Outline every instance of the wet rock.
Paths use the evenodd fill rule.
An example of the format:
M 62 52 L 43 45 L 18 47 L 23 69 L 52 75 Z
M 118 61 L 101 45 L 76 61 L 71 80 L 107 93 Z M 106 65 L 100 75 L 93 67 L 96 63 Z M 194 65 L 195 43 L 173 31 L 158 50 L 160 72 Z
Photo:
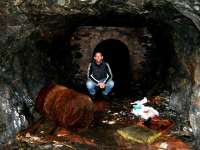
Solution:
M 198 140 L 200 137 L 200 131 L 199 127 L 200 121 L 200 97 L 199 92 L 200 94 L 200 89 L 198 85 L 195 89 L 195 93 L 193 94 L 193 98 L 192 102 L 190 106 L 190 114 L 189 118 L 191 127 L 192 125 L 192 130 L 196 140 L 196 149 L 200 143 L 200 141 Z
M 178 85 L 182 86 L 179 88 L 178 89 L 176 84 L 176 88 L 173 91 L 173 92 L 170 97 L 170 101 L 169 104 L 173 110 L 177 110 L 176 111 L 181 113 L 188 112 L 182 117 L 185 117 L 186 121 L 188 119 L 189 111 L 190 108 L 187 106 L 190 105 L 190 100 L 187 98 L 191 97 L 192 91 L 192 86 L 190 82 L 190 81 L 183 79 L 180 81 L 183 83 L 178 83 Z
M 28 126 L 28 122 L 26 117 L 25 114 L 23 107 L 24 104 L 23 103 L 19 103 L 15 100 L 19 100 L 19 99 L 16 92 L 9 86 L 7 85 L 1 85 L 0 88 L 0 97 L 1 101 L 0 108 L 0 116 L 1 120 L 0 127 L 0 144 L 3 144 L 9 142 L 6 140 L 10 140 L 10 141 L 14 140 L 13 134 L 14 134 Z

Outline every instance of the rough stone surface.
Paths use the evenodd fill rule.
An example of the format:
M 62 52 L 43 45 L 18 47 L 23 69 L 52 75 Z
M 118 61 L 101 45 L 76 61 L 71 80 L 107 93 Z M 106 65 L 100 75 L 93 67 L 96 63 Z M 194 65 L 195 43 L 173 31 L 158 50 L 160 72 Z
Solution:
M 145 29 L 135 29 L 131 28 L 113 27 L 98 27 L 84 26 L 86 27 L 81 27 L 76 31 L 72 40 L 71 41 L 71 45 L 75 47 L 74 49 L 77 48 L 81 50 L 77 51 L 81 54 L 81 58 L 78 58 L 74 60 L 79 62 L 78 63 L 80 67 L 80 74 L 77 74 L 77 76 L 82 76 L 82 79 L 86 79 L 87 69 L 88 65 L 92 58 L 93 52 L 97 45 L 106 40 L 108 40 L 113 39 L 118 40 L 126 45 L 128 49 L 129 54 L 129 58 L 130 62 L 130 68 L 131 72 L 133 72 L 132 80 L 135 79 L 136 81 L 138 76 L 145 76 L 143 75 L 139 74 L 143 64 L 145 60 L 145 53 L 147 53 L 146 49 L 142 46 L 141 41 L 139 35 L 145 35 L 149 33 Z M 113 51 L 113 55 L 117 55 L 114 49 Z M 117 58 L 122 61 L 123 61 L 122 58 Z M 74 52 L 76 52 L 75 49 Z
M 129 26 L 133 26 L 136 22 L 141 22 L 141 18 L 147 22 L 149 22 L 149 26 L 161 25 L 166 24 L 170 27 L 169 30 L 173 33 L 171 41 L 175 53 L 172 58 L 173 67 L 169 69 L 169 79 L 172 89 L 172 94 L 170 100 L 171 107 L 185 114 L 187 120 L 190 115 L 190 123 L 193 128 L 197 143 L 198 144 L 198 138 L 200 134 L 199 127 L 199 119 L 198 115 L 200 111 L 198 104 L 199 99 L 198 88 L 200 81 L 199 77 L 200 37 L 200 3 L 196 0 L 128 0 L 124 1 L 120 0 L 36 0 L 32 1 L 24 0 L 5 0 L 0 2 L 0 69 L 1 103 L 0 108 L 1 112 L 7 110 L 7 112 L 0 114 L 2 122 L 1 123 L 1 137 L 0 142 L 4 143 L 6 138 L 27 125 L 27 121 L 33 108 L 34 104 L 34 100 L 39 90 L 46 82 L 53 81 L 66 84 L 75 83 L 72 79 L 76 81 L 73 76 L 80 70 L 77 62 L 73 62 L 69 44 L 70 36 L 77 27 L 84 23 L 92 21 L 93 18 L 101 16 L 110 25 L 109 19 L 110 14 L 129 16 L 128 22 L 130 22 Z M 23 114 L 18 110 L 18 106 L 23 106 Z M 156 33 L 157 26 L 152 30 Z M 119 21 L 115 20 L 116 24 L 120 25 Z M 21 103 L 24 105 L 13 105 L 17 103 Z M 8 123 L 12 126 L 8 129 Z M 163 26 L 162 30 L 167 29 Z
M 21 129 L 27 127 L 28 123 L 25 117 L 25 115 L 23 111 L 22 104 L 23 101 L 15 101 L 16 98 L 20 99 L 24 99 L 22 97 L 18 98 L 20 96 L 17 92 L 12 90 L 9 86 L 5 85 L 1 85 L 1 89 L 0 92 L 1 96 L 0 113 L 1 122 L 0 127 L 0 135 L 1 143 L 7 141 L 8 143 L 7 139 L 13 136 L 13 134 L 14 134 Z
M 198 86 L 194 87 L 194 92 L 192 96 L 192 101 L 190 107 L 190 111 L 189 115 L 190 113 L 189 117 L 190 123 L 192 127 L 194 136 L 197 138 L 195 139 L 199 139 L 200 133 L 199 135 L 200 131 L 199 129 L 200 117 L 200 87 Z M 196 140 L 196 147 L 197 149 L 200 147 L 198 147 L 200 144 L 199 140 Z

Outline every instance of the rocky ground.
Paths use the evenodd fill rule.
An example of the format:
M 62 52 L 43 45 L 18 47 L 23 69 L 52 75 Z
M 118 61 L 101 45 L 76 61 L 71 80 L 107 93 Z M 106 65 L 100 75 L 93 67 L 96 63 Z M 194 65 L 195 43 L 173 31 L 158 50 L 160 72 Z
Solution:
M 42 117 L 39 121 L 35 123 L 27 129 L 24 130 L 18 133 L 16 137 L 16 143 L 9 145 L 4 145 L 11 148 L 22 149 L 42 149 L 40 150 L 49 149 L 57 149 L 61 150 L 68 149 L 100 149 L 104 150 L 111 149 L 141 149 L 145 150 L 164 149 L 168 150 L 171 149 L 179 150 L 180 149 L 185 150 L 190 149 L 194 149 L 192 130 L 188 122 L 183 122 L 182 116 L 169 108 L 169 94 L 166 90 L 157 96 L 149 97 L 150 102 L 148 105 L 153 107 L 158 110 L 160 114 L 160 118 L 170 120 L 175 124 L 167 130 L 168 131 L 160 137 L 157 141 L 150 145 L 144 144 L 133 144 L 132 143 L 130 147 L 130 142 L 118 137 L 120 136 L 116 134 L 116 130 L 141 122 L 141 119 L 137 117 L 130 113 L 132 107 L 130 103 L 136 100 L 132 98 L 117 98 L 114 96 L 110 97 L 111 102 L 106 102 L 102 100 L 98 105 L 98 110 L 96 114 L 95 119 L 88 129 L 78 132 L 71 132 L 60 127 L 54 122 L 49 121 Z M 123 145 L 119 144 L 123 142 Z

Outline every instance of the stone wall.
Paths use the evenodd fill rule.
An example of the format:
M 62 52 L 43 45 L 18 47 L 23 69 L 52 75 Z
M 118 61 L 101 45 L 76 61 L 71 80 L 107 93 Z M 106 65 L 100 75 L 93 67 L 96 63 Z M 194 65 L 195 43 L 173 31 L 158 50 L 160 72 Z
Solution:
M 92 56 L 95 49 L 97 45 L 103 41 L 107 40 L 112 39 L 118 40 L 122 42 L 128 47 L 130 64 L 130 70 L 132 74 L 131 80 L 138 80 L 143 75 L 139 74 L 142 68 L 142 65 L 145 61 L 145 55 L 146 51 L 145 47 L 142 46 L 141 41 L 142 36 L 146 35 L 148 32 L 145 28 L 141 28 L 137 29 L 133 28 L 115 27 L 102 27 L 82 26 L 84 27 L 79 27 L 76 32 L 72 35 L 71 42 L 71 46 L 76 48 L 81 55 L 81 57 L 76 59 L 74 55 L 74 60 L 80 67 L 79 75 L 77 76 L 81 76 L 83 77 L 81 78 L 86 80 L 87 68 L 89 63 L 92 59 Z M 113 55 L 115 55 L 114 50 L 113 51 Z M 119 61 L 121 60 L 119 57 Z

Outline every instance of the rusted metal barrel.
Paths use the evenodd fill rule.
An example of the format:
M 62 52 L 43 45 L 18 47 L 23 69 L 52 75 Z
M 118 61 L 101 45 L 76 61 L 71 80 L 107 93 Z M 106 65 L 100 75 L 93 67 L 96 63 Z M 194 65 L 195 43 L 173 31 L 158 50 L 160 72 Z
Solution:
M 93 103 L 90 98 L 90 97 L 84 94 L 78 92 L 72 89 L 70 89 L 64 86 L 58 85 L 52 85 L 42 88 L 36 100 L 36 107 L 39 112 L 44 114 L 48 119 L 53 120 L 57 122 L 62 126 L 66 128 L 73 129 L 82 129 L 88 127 L 92 120 L 93 120 L 94 108 Z

